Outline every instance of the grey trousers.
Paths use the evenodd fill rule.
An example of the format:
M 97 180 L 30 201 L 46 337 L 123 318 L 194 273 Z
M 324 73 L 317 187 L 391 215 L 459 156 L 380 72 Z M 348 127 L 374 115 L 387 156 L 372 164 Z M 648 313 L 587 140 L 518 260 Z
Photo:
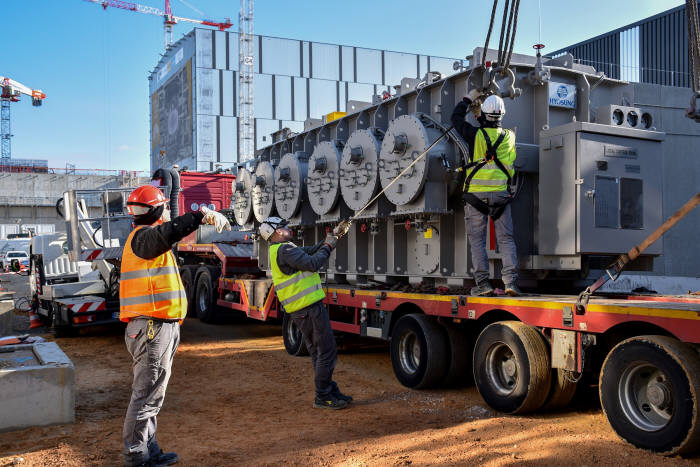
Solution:
M 324 398 L 338 388 L 332 377 L 337 361 L 337 346 L 330 323 L 329 316 L 321 300 L 307 307 L 289 314 L 294 323 L 301 332 L 310 355 L 314 369 L 314 376 L 316 397 Z
M 153 338 L 148 338 L 148 319 L 137 318 L 130 321 L 127 326 L 125 336 L 126 346 L 133 359 L 133 379 L 131 399 L 125 417 L 123 433 L 125 466 L 134 466 L 146 462 L 160 451 L 155 434 L 157 427 L 157 415 L 163 403 L 168 382 L 171 372 L 171 365 L 180 340 L 180 324 L 176 321 L 163 321 L 153 320 Z
M 468 237 L 474 270 L 473 275 L 478 286 L 489 280 L 489 267 L 486 249 L 486 238 L 488 223 L 488 217 L 469 204 L 465 205 L 465 215 L 466 229 Z M 514 284 L 517 280 L 517 255 L 513 232 L 513 224 L 511 214 L 511 207 L 509 203 L 498 220 L 494 220 L 496 239 L 502 259 L 502 279 L 505 284 Z M 499 200 L 503 199 L 508 195 L 504 192 L 490 192 L 485 193 L 472 193 L 490 205 Z

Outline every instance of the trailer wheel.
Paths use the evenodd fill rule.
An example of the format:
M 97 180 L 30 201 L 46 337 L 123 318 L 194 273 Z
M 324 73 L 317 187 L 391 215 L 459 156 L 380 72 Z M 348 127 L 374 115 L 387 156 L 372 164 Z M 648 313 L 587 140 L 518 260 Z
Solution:
M 187 299 L 187 316 L 192 318 L 195 314 L 195 302 L 196 298 L 193 270 L 191 267 L 183 267 L 181 271 L 181 278 L 185 291 Z
M 300 330 L 286 312 L 283 312 L 283 326 L 282 326 L 284 346 L 288 354 L 295 356 L 308 356 L 309 352 L 307 348 Z
M 505 321 L 491 324 L 482 331 L 476 342 L 473 356 L 474 378 L 478 391 L 489 406 L 498 411 L 511 414 L 529 412 L 539 409 L 544 403 L 550 391 L 551 377 L 550 357 L 544 339 L 534 328 L 518 321 Z
M 197 273 L 197 284 L 195 292 L 195 309 L 197 317 L 203 322 L 208 323 L 212 322 L 215 318 L 215 306 L 213 290 L 213 282 L 210 270 L 206 267 L 200 267 Z
M 391 358 L 393 370 L 399 382 L 405 386 L 416 389 L 433 387 L 441 383 L 447 374 L 449 353 L 446 334 L 443 328 L 434 320 L 427 316 L 420 314 L 408 314 L 398 320 L 392 333 L 391 344 Z
M 552 369 L 552 379 L 550 392 L 546 401 L 543 407 L 546 410 L 555 410 L 564 408 L 570 403 L 573 398 L 577 388 L 577 383 L 567 374 L 566 370 L 558 369 Z
M 602 367 L 599 390 L 602 407 L 610 424 L 619 436 L 632 445 L 668 455 L 692 452 L 700 446 L 700 441 L 698 396 L 700 392 L 700 360 L 697 353 L 692 347 L 673 338 L 665 336 L 639 336 L 625 340 L 612 349 L 606 358 Z
M 444 325 L 448 337 L 449 347 L 449 363 L 448 370 L 442 385 L 448 387 L 459 387 L 469 385 L 473 382 L 472 371 L 472 362 L 471 353 L 473 349 L 473 341 L 465 330 L 459 327 L 451 325 Z

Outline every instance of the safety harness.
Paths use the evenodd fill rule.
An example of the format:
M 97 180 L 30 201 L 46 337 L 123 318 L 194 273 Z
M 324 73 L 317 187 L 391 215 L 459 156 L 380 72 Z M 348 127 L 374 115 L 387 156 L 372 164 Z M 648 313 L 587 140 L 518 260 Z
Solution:
M 464 171 L 474 168 L 466 177 L 463 188 L 463 200 L 472 206 L 484 215 L 490 216 L 495 222 L 503 213 L 506 207 L 514 198 L 513 193 L 511 188 L 512 178 L 510 174 L 498 157 L 497 152 L 498 148 L 505 138 L 507 131 L 502 131 L 493 145 L 490 139 L 484 128 L 478 129 L 483 135 L 487 148 L 483 159 L 478 161 L 473 161 L 473 154 L 470 158 L 470 162 L 466 166 Z M 482 200 L 472 193 L 469 192 L 469 187 L 476 173 L 486 165 L 492 162 L 507 176 L 506 184 L 508 197 L 503 200 L 490 205 Z

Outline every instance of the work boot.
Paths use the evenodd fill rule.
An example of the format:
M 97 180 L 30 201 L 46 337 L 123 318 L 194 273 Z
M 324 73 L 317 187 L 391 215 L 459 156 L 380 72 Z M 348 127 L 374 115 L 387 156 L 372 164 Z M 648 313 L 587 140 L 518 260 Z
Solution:
M 161 467 L 173 465 L 179 461 L 178 455 L 174 452 L 163 452 L 162 449 L 160 453 L 152 457 L 143 465 L 151 467 Z
M 325 409 L 338 410 L 346 408 L 348 406 L 348 402 L 337 398 L 331 394 L 322 398 L 317 397 L 315 398 L 313 408 L 321 408 Z
M 331 394 L 332 396 L 341 401 L 345 401 L 345 402 L 349 403 L 353 401 L 353 397 L 349 395 L 346 395 L 340 392 L 339 388 L 335 388 L 335 389 Z
M 505 284 L 505 293 L 510 296 L 518 296 L 522 295 L 522 293 L 515 283 L 510 283 L 512 284 Z
M 471 289 L 470 294 L 472 296 L 489 296 L 493 294 L 494 290 L 492 286 L 487 282 L 477 285 Z

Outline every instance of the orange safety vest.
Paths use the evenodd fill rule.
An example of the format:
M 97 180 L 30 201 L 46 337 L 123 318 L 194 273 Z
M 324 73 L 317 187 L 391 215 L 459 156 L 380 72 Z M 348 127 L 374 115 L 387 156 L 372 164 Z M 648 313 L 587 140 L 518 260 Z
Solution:
M 124 246 L 121 262 L 120 283 L 120 312 L 119 319 L 126 322 L 135 317 L 149 317 L 161 319 L 180 320 L 185 318 L 187 311 L 187 300 L 185 291 L 173 253 L 169 251 L 153 259 L 144 259 L 135 255 L 132 249 L 131 244 L 134 234 L 143 226 L 134 229 L 129 236 Z

